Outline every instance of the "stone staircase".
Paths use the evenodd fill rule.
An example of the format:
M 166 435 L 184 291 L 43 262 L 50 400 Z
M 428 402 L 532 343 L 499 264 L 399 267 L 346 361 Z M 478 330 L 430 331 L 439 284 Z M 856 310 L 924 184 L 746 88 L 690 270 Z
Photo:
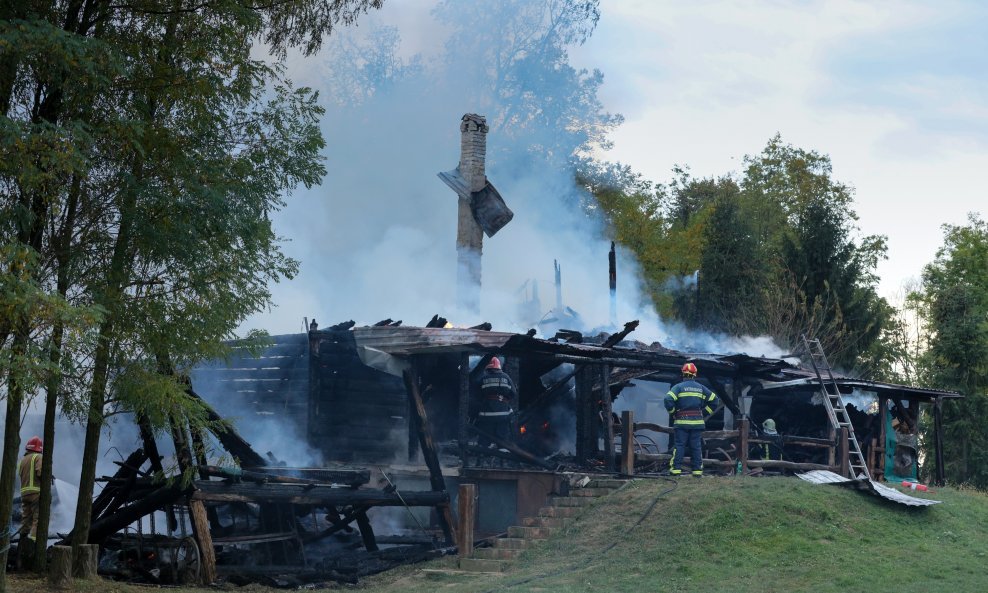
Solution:
M 539 511 L 537 516 L 524 518 L 521 525 L 508 527 L 507 537 L 495 538 L 493 547 L 474 549 L 472 557 L 459 559 L 459 568 L 466 571 L 477 572 L 502 572 L 526 550 L 556 534 L 576 520 L 586 506 L 593 504 L 595 499 L 613 493 L 625 484 L 627 480 L 611 479 L 592 480 L 583 487 L 571 487 L 569 496 L 550 496 L 546 503 Z

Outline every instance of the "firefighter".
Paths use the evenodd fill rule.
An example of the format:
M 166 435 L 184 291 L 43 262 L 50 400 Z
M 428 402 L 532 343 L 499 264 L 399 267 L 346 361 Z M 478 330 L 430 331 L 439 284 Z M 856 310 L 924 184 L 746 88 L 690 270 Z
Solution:
M 682 472 L 682 462 L 686 448 L 689 447 L 692 467 L 692 476 L 699 477 L 703 476 L 701 441 L 701 434 L 705 427 L 705 416 L 711 415 L 717 398 L 715 393 L 695 380 L 697 375 L 697 366 L 689 361 L 681 369 L 683 380 L 671 387 L 664 400 L 665 407 L 674 421 L 675 437 L 675 445 L 670 463 L 670 474 L 679 476 Z
M 25 537 L 35 540 L 37 531 L 41 476 L 42 472 L 42 458 L 43 444 L 41 439 L 37 436 L 33 436 L 27 441 L 25 455 L 20 461 L 18 467 L 18 472 L 21 484 L 22 521 L 19 532 L 21 543 L 25 542 Z
M 512 418 L 514 411 L 513 407 L 517 396 L 516 388 L 508 375 L 502 370 L 500 361 L 497 357 L 493 357 L 486 367 L 481 379 L 481 399 L 477 421 L 477 428 L 503 441 L 511 442 L 512 438 Z M 496 446 L 485 435 L 480 435 L 477 443 L 481 446 L 487 446 L 492 448 Z
M 768 418 L 762 424 L 762 438 L 769 441 L 768 443 L 759 443 L 757 453 L 760 458 L 764 460 L 769 460 L 773 459 L 778 460 L 782 460 L 782 440 L 781 436 L 776 429 L 776 423 L 772 418 Z

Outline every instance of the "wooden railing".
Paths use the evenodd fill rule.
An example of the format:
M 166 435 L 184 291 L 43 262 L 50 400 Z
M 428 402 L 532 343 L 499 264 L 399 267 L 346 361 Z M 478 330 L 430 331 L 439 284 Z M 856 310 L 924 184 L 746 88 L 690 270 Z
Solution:
M 736 468 L 739 462 L 743 473 L 752 468 L 779 469 L 795 471 L 828 470 L 850 478 L 848 435 L 847 429 L 842 429 L 835 440 L 795 436 L 783 436 L 783 444 L 804 447 L 826 448 L 834 453 L 830 458 L 837 460 L 835 465 L 776 460 L 750 459 L 748 453 L 751 444 L 767 444 L 771 442 L 766 439 L 749 437 L 750 421 L 746 418 L 741 418 L 738 430 L 703 431 L 701 437 L 705 440 L 733 440 L 735 444 L 734 451 L 737 455 L 731 459 L 729 452 L 720 449 L 728 459 L 703 458 L 704 467 L 727 467 Z M 634 433 L 641 430 L 648 430 L 673 436 L 675 432 L 674 428 L 650 423 L 634 423 L 632 411 L 623 411 L 620 423 L 615 426 L 614 432 L 621 435 L 620 472 L 627 475 L 633 475 L 635 461 L 649 461 L 668 462 L 672 456 L 664 453 L 649 453 L 635 450 Z M 684 464 L 690 458 L 685 456 Z

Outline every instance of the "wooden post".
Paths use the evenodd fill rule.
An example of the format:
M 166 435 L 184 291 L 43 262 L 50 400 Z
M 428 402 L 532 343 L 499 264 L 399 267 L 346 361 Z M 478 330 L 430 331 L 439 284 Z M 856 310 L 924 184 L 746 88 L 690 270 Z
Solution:
M 838 473 L 844 477 L 855 478 L 856 476 L 852 475 L 850 467 L 849 452 L 849 430 L 845 427 L 841 427 L 839 434 L 840 470 Z
M 413 363 L 412 369 L 404 371 L 403 376 L 409 396 L 413 403 L 414 411 L 418 418 L 419 426 L 419 442 L 425 462 L 429 470 L 432 490 L 438 492 L 446 492 L 445 481 L 443 477 L 436 450 L 433 441 L 424 403 L 421 397 L 418 384 L 418 375 Z M 437 508 L 440 526 L 444 533 L 446 540 L 446 545 L 455 545 L 456 540 L 454 522 L 448 500 Z
M 750 418 L 746 415 L 741 418 L 739 425 L 738 444 L 738 459 L 740 462 L 742 475 L 748 471 L 748 459 L 749 444 L 748 442 L 750 426 Z
M 596 455 L 597 447 L 597 436 L 595 428 L 596 405 L 593 397 L 591 368 L 587 366 L 580 369 L 575 376 L 576 398 L 576 454 L 578 463 L 585 463 Z
M 828 465 L 833 466 L 837 465 L 838 461 L 838 434 L 832 425 L 828 431 L 828 438 L 836 444 L 828 450 Z
M 886 452 L 887 440 L 886 423 L 888 412 L 888 399 L 881 396 L 879 398 L 879 422 L 880 420 L 879 437 L 881 455 L 878 461 L 877 466 L 878 469 L 877 476 L 884 476 L 887 451 Z
M 466 446 L 469 440 L 468 426 L 469 422 L 470 390 L 470 382 L 469 353 L 463 353 L 460 355 L 459 378 L 458 411 L 458 439 L 460 448 L 461 466 L 465 468 L 468 464 L 468 456 L 466 450 Z
M 475 484 L 460 484 L 458 492 L 458 516 L 459 522 L 457 531 L 459 538 L 457 543 L 458 547 L 458 554 L 460 558 L 468 558 L 472 556 L 474 542 L 476 486 Z
M 86 579 L 91 579 L 96 577 L 97 573 L 99 546 L 95 544 L 83 544 L 78 546 L 78 551 L 74 559 L 73 573 L 75 577 Z
M 204 502 L 192 499 L 189 503 L 190 514 L 193 530 L 199 548 L 202 568 L 201 575 L 201 585 L 211 585 L 217 578 L 216 560 Z
M 629 476 L 633 476 L 635 467 L 634 437 L 634 419 L 633 412 L 629 410 L 622 411 L 621 422 L 621 440 L 622 448 L 620 472 L 625 475 Z
M 73 587 L 72 572 L 72 548 L 69 546 L 60 546 L 56 545 L 51 548 L 52 552 L 51 561 L 48 567 L 48 576 L 47 581 L 50 588 L 63 589 L 69 589 Z
M 378 551 L 378 547 L 373 529 L 366 513 L 366 509 L 365 509 L 356 514 L 356 520 L 366 551 L 371 552 Z

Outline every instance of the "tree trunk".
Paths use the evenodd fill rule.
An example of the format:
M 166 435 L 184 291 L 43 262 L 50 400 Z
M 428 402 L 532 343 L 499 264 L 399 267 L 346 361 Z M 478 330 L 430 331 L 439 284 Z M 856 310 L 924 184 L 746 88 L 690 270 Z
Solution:
M 3 454 L 0 463 L 0 493 L 4 493 L 0 498 L 0 525 L 7 527 L 10 523 L 14 498 L 9 494 L 14 491 L 16 471 L 20 449 L 20 417 L 22 405 L 22 384 L 12 368 L 9 378 L 6 411 Z M 6 567 L 11 538 L 9 530 L 5 527 L 0 535 L 0 592 L 6 591 Z M 15 334 L 10 353 L 11 357 L 21 356 L 26 347 L 27 335 L 19 331 Z
M 48 574 L 48 584 L 50 588 L 59 589 L 66 589 L 71 588 L 73 584 L 72 575 L 72 548 L 67 546 L 54 546 L 52 552 L 52 560 Z

